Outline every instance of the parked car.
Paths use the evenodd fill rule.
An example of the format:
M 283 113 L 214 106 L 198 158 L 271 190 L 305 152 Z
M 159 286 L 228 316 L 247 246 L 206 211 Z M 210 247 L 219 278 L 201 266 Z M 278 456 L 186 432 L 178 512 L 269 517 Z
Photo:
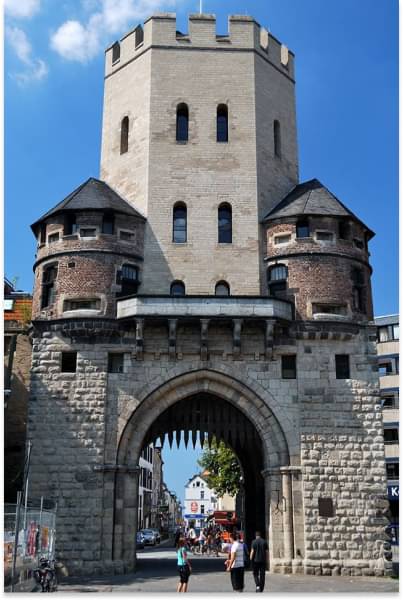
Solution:
M 158 529 L 152 528 L 148 529 L 152 531 L 155 533 L 156 537 L 156 542 L 158 545 L 161 541 L 161 535 Z
M 140 549 L 144 548 L 145 544 L 145 538 L 141 531 L 138 531 L 136 537 L 136 548 Z
M 152 546 L 156 545 L 156 535 L 154 531 L 150 529 L 144 529 L 140 531 L 144 537 L 144 544 L 147 545 L 152 545 Z

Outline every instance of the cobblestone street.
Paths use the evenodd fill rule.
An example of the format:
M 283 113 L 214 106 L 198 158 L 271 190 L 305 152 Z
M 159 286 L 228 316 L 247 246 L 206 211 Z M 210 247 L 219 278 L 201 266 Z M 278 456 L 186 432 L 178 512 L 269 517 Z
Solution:
M 66 579 L 59 586 L 59 592 L 101 592 L 132 593 L 136 592 L 149 593 L 171 593 L 175 591 L 178 579 L 176 568 L 175 551 L 171 548 L 158 547 L 148 548 L 138 553 L 138 569 L 136 573 L 122 576 L 108 576 L 89 579 Z M 266 574 L 266 593 L 272 593 L 329 593 L 348 593 L 352 592 L 363 593 L 397 593 L 399 588 L 398 581 L 388 578 L 338 577 Z M 224 571 L 224 556 L 217 558 L 201 557 L 197 555 L 190 555 L 193 571 L 190 579 L 189 592 L 200 593 L 232 593 L 229 574 Z M 245 593 L 251 593 L 255 591 L 252 572 L 248 570 L 245 576 Z

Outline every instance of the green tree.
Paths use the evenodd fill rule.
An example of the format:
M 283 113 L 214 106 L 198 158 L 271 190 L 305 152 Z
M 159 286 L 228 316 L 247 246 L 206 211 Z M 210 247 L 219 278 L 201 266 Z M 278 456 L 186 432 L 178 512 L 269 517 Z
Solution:
M 236 456 L 232 450 L 221 441 L 218 443 L 214 438 L 210 449 L 205 445 L 203 452 L 197 463 L 207 472 L 206 479 L 210 487 L 214 489 L 219 497 L 226 493 L 234 496 L 239 492 L 241 476 L 241 468 Z

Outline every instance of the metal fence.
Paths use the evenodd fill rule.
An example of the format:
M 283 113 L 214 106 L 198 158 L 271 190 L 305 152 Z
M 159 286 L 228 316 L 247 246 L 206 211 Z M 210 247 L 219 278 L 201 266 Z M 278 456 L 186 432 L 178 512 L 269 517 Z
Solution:
M 31 500 L 25 507 L 20 504 L 5 504 L 4 509 L 4 585 L 7 590 L 10 586 L 12 590 L 21 591 L 26 589 L 32 581 L 33 571 L 38 565 L 40 556 L 54 560 L 56 529 L 56 504 L 43 498 L 39 500 Z

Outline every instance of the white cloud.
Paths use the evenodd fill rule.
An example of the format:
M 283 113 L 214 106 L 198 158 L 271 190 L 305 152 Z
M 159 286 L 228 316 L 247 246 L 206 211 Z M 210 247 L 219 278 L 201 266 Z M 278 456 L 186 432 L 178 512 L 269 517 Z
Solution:
M 67 21 L 58 29 L 51 39 L 51 47 L 62 56 L 65 58 L 85 63 L 97 54 L 99 47 L 99 39 L 97 31 L 91 22 L 85 27 L 79 21 Z
M 29 70 L 22 72 L 11 74 L 11 77 L 17 81 L 21 84 L 26 84 L 34 80 L 39 81 L 46 77 L 48 73 L 48 68 L 44 61 L 40 59 L 33 59 Z
M 98 0 L 98 10 L 92 14 L 84 25 L 78 21 L 65 21 L 51 37 L 51 47 L 63 57 L 68 60 L 72 60 L 86 63 L 97 55 L 108 40 L 108 36 L 124 32 L 132 24 L 149 16 L 154 12 L 175 4 L 177 0 Z M 84 0 L 84 7 L 92 6 L 92 1 Z
M 25 84 L 33 80 L 39 81 L 47 75 L 48 71 L 47 66 L 43 60 L 32 57 L 32 47 L 24 31 L 16 27 L 5 27 L 6 38 L 9 44 L 18 58 L 26 67 L 25 71 L 10 75 L 21 84 Z
M 4 5 L 5 13 L 12 17 L 17 18 L 30 18 L 40 10 L 40 0 L 4 0 Z
M 19 59 L 27 65 L 30 61 L 31 57 L 32 49 L 31 45 L 24 31 L 16 27 L 6 27 L 6 36 L 9 43 L 12 48 Z

